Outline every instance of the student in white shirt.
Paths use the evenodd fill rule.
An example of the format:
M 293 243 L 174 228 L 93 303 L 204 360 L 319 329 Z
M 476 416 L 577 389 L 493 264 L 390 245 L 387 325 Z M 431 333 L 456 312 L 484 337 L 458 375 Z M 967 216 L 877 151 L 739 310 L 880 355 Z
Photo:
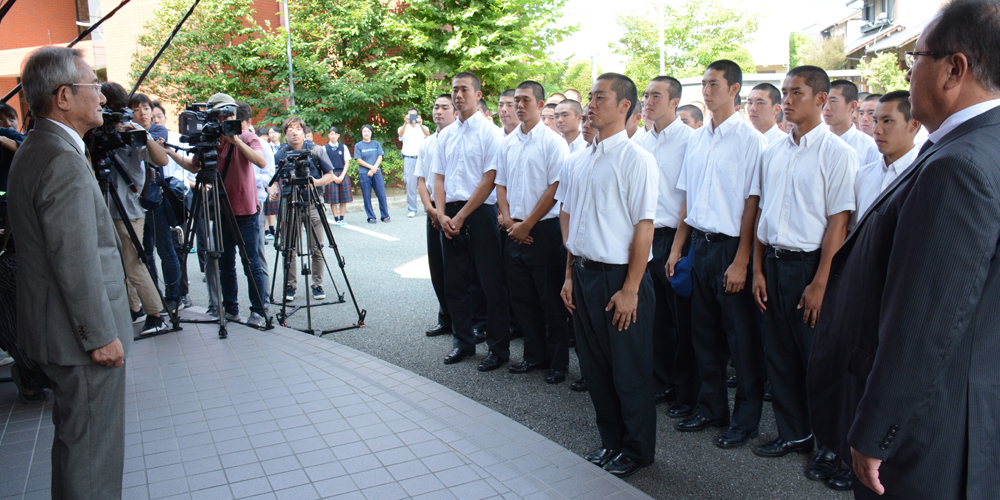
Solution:
M 869 94 L 861 100 L 858 111 L 858 127 L 861 132 L 874 138 L 873 127 L 874 129 L 874 119 L 875 109 L 879 100 L 883 94 Z
M 685 192 L 676 188 L 688 141 L 695 132 L 677 117 L 676 110 L 682 96 L 682 86 L 677 79 L 667 76 L 659 76 L 651 80 L 643 94 L 645 119 L 651 126 L 650 130 L 633 141 L 655 157 L 659 175 L 659 184 L 652 253 L 648 268 L 653 284 L 656 303 L 653 340 L 654 370 L 654 388 L 657 403 L 677 401 L 668 412 L 672 418 L 689 417 L 694 413 L 700 386 L 691 338 L 691 298 L 677 295 L 670 284 L 665 268 L 684 208 Z
M 781 94 L 775 86 L 769 83 L 761 83 L 753 88 L 747 98 L 746 104 L 747 108 L 747 115 L 750 122 L 757 131 L 763 134 L 769 145 L 787 137 L 786 133 L 777 126 L 781 112 Z
M 527 373 L 536 369 L 549 368 L 546 383 L 555 384 L 565 380 L 568 366 L 567 317 L 559 294 L 565 277 L 565 264 L 555 194 L 561 169 L 568 154 L 568 148 L 563 138 L 540 122 L 541 110 L 545 104 L 543 87 L 535 81 L 524 81 L 515 88 L 516 115 L 521 124 L 501 142 L 495 159 L 497 205 L 502 215 L 501 231 L 505 232 L 504 266 L 512 308 L 524 337 L 523 362 L 509 366 L 510 373 Z
M 498 113 L 504 136 L 509 135 L 520 123 L 516 115 L 514 96 L 514 89 L 508 89 L 500 94 L 498 104 Z
M 873 124 L 873 133 L 882 157 L 877 161 L 864 166 L 859 171 L 855 184 L 855 192 L 857 200 L 857 209 L 854 220 L 861 218 L 882 192 L 900 175 L 910 168 L 918 155 L 919 148 L 914 145 L 914 139 L 921 127 L 921 123 L 912 118 L 910 111 L 910 92 L 902 90 L 888 93 L 880 98 L 874 111 Z
M 407 217 L 415 217 L 417 209 L 417 198 L 416 177 L 413 175 L 421 144 L 430 133 L 429 129 L 424 125 L 417 109 L 412 107 L 407 110 L 404 122 L 397 130 L 397 134 L 402 143 L 401 155 L 404 163 L 404 170 L 403 175 L 406 189 Z
M 764 154 L 753 192 L 760 195 L 754 255 L 753 295 L 764 316 L 764 344 L 768 378 L 772 388 L 774 410 L 778 437 L 753 450 L 756 455 L 769 458 L 783 456 L 791 452 L 806 453 L 813 451 L 814 441 L 809 419 L 806 386 L 807 365 L 833 256 L 846 238 L 849 218 L 855 207 L 853 186 L 858 167 L 856 152 L 828 129 L 822 120 L 822 110 L 830 89 L 830 80 L 825 71 L 815 66 L 800 66 L 788 72 L 782 86 L 784 113 L 793 125 L 791 133 L 768 147 Z
M 438 135 L 437 153 L 430 170 L 435 174 L 434 197 L 438 212 L 438 219 L 443 232 L 444 276 L 448 305 L 454 325 L 454 348 L 444 359 L 445 364 L 456 363 L 475 353 L 476 342 L 471 323 L 476 300 L 467 291 L 474 283 L 473 274 L 478 275 L 487 303 L 486 339 L 490 352 L 477 368 L 480 372 L 498 369 L 509 360 L 510 327 L 509 304 L 505 279 L 500 264 L 502 260 L 494 191 L 495 172 L 494 159 L 501 137 L 501 131 L 476 109 L 482 95 L 479 78 L 471 72 L 461 72 L 452 78 L 452 100 L 460 118 Z
M 566 99 L 557 105 L 555 117 L 558 130 L 562 135 L 568 145 L 568 150 L 570 154 L 585 148 L 586 144 L 582 136 L 581 131 L 582 108 L 580 103 L 574 100 Z
M 880 155 L 873 139 L 859 130 L 850 119 L 858 106 L 858 90 L 855 84 L 846 80 L 834 80 L 831 84 L 831 89 L 826 103 L 824 107 L 823 118 L 831 131 L 850 145 L 856 152 L 861 166 L 877 161 Z
M 702 81 L 704 102 L 712 114 L 711 122 L 694 133 L 689 143 L 677 186 L 686 192 L 686 218 L 678 230 L 668 263 L 668 274 L 673 275 L 675 264 L 680 258 L 687 231 L 692 230 L 692 327 L 695 351 L 702 383 L 699 398 L 699 413 L 674 425 L 679 432 L 696 432 L 712 426 L 729 428 L 716 438 L 715 444 L 723 449 L 741 446 L 757 434 L 763 403 L 764 378 L 762 341 L 758 315 L 750 292 L 751 254 L 758 197 L 750 191 L 767 140 L 736 113 L 733 104 L 742 84 L 742 72 L 737 64 L 727 59 L 709 64 Z M 729 411 L 726 373 L 730 357 L 735 366 L 738 383 L 731 419 Z
M 593 402 L 602 446 L 586 455 L 587 460 L 620 477 L 628 476 L 653 462 L 655 453 L 656 416 L 652 383 L 653 373 L 652 334 L 655 300 L 651 280 L 646 269 L 653 237 L 659 176 L 653 157 L 626 137 L 625 123 L 636 110 L 637 91 L 633 82 L 622 74 L 606 73 L 597 78 L 591 91 L 587 111 L 592 125 L 599 133 L 594 146 L 571 156 L 565 188 L 561 190 L 561 217 L 567 220 L 567 260 L 565 281 L 561 294 L 566 307 L 573 313 L 580 366 Z

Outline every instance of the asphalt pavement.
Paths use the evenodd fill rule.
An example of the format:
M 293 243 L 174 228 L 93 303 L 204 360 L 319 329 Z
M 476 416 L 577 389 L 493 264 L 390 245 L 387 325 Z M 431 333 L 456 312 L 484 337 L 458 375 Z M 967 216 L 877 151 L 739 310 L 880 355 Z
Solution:
M 544 384 L 545 371 L 519 375 L 510 374 L 506 369 L 481 374 L 474 368 L 486 354 L 485 344 L 479 345 L 476 357 L 448 367 L 441 362 L 451 348 L 451 336 L 429 338 L 423 333 L 436 323 L 437 302 L 426 272 L 425 216 L 421 211 L 416 218 L 407 218 L 405 208 L 395 208 L 390 200 L 392 223 L 367 224 L 363 212 L 348 212 L 346 219 L 350 227 L 331 226 L 359 307 L 367 311 L 364 327 L 324 335 L 325 339 L 344 344 L 434 380 L 505 415 L 581 455 L 600 445 L 590 396 L 569 390 L 569 382 L 580 375 L 576 354 L 571 354 L 569 381 L 555 385 Z M 658 499 L 847 499 L 851 493 L 836 492 L 805 478 L 802 471 L 812 456 L 795 454 L 771 460 L 754 456 L 751 449 L 777 436 L 770 404 L 766 404 L 759 435 L 745 447 L 724 451 L 713 444 L 716 428 L 696 433 L 677 433 L 672 426 L 675 421 L 666 416 L 666 405 L 658 406 L 656 463 L 627 479 L 630 484 Z M 346 327 L 358 321 L 349 293 L 345 303 L 312 307 L 313 328 L 322 330 Z M 207 305 L 207 295 L 195 253 L 187 260 L 191 284 L 190 297 L 196 305 Z M 329 247 L 325 249 L 338 291 L 348 293 L 344 278 Z M 237 262 L 243 318 L 248 315 L 247 283 Z M 287 318 L 288 327 L 306 329 L 306 312 L 301 310 Z M 304 277 L 299 277 L 298 295 L 293 304 L 303 305 L 308 288 Z M 336 298 L 329 274 L 323 274 L 327 301 Z M 521 360 L 522 340 L 514 339 L 511 348 L 514 362 Z M 268 270 L 274 271 L 274 247 L 267 246 Z M 274 314 L 281 306 L 272 305 L 269 313 Z

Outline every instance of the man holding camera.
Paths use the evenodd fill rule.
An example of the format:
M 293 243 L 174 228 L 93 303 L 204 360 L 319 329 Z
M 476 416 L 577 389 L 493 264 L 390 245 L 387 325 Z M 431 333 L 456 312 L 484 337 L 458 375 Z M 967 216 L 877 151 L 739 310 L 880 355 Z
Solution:
M 110 499 L 122 496 L 124 445 L 125 360 L 131 348 L 133 333 L 128 313 L 125 282 L 114 225 L 93 172 L 82 137 L 89 129 L 102 125 L 102 98 L 99 80 L 78 49 L 48 46 L 32 52 L 23 64 L 21 76 L 24 95 L 38 121 L 14 157 L 9 178 L 10 219 L 19 261 L 17 272 L 18 344 L 51 380 L 55 401 L 51 412 L 55 429 L 51 454 L 51 497 L 70 499 Z
M 293 151 L 307 150 L 311 152 L 310 157 L 309 175 L 313 180 L 313 185 L 319 188 L 333 182 L 335 176 L 332 165 L 325 148 L 318 147 L 310 141 L 305 140 L 305 123 L 300 117 L 290 116 L 282 125 L 283 133 L 287 142 L 275 154 L 275 163 L 280 164 Z M 319 241 L 325 234 L 320 216 L 325 217 L 325 211 L 321 214 L 312 203 L 308 208 L 309 225 L 308 230 L 312 232 L 312 280 L 311 287 L 314 299 L 321 300 L 327 296 L 322 288 L 324 260 Z M 292 258 L 287 276 L 285 300 L 289 301 L 294 300 L 297 290 L 297 260 Z M 323 199 L 321 195 L 317 200 L 322 204 Z
M 417 208 L 417 179 L 415 172 L 420 147 L 426 137 L 430 135 L 429 129 L 423 123 L 417 108 L 412 107 L 407 110 L 406 120 L 403 125 L 398 128 L 397 134 L 402 143 L 401 153 L 404 164 L 404 176 L 407 198 L 407 217 L 411 218 L 416 216 Z

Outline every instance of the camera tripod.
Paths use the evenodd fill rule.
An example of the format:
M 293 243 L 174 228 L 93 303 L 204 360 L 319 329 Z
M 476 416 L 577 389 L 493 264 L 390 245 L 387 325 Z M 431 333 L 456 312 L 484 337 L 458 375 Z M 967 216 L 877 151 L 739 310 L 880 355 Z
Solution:
M 283 186 L 274 242 L 275 250 L 280 253 L 284 271 L 282 284 L 287 283 L 291 267 L 295 257 L 300 259 L 301 273 L 308 282 L 314 273 L 322 273 L 321 269 L 313 269 L 310 262 L 314 245 L 319 249 L 324 268 L 334 288 L 335 300 L 312 304 L 310 292 L 306 291 L 306 306 L 293 306 L 289 313 L 287 296 L 282 292 L 281 311 L 275 315 L 280 325 L 287 327 L 286 318 L 304 308 L 307 315 L 307 328 L 299 330 L 317 336 L 362 327 L 368 311 L 360 309 L 346 272 L 346 262 L 339 252 L 337 244 L 325 215 L 322 198 L 313 182 L 312 176 L 286 178 Z M 310 222 L 310 207 L 316 210 L 330 246 L 333 250 L 358 317 L 358 323 L 345 327 L 323 330 L 313 329 L 311 308 L 319 306 L 346 303 L 345 294 L 339 290 L 333 277 L 326 255 L 322 252 L 323 246 L 319 236 Z M 273 304 L 279 304 L 273 300 L 276 280 L 272 280 L 271 295 Z M 280 168 L 271 181 L 272 185 L 283 173 Z M 275 259 L 273 276 L 277 276 L 278 259 Z M 303 225 L 305 229 L 305 239 L 301 238 Z
M 106 201 L 109 205 L 113 204 L 121 217 L 127 217 L 123 204 L 116 190 L 116 184 L 110 175 L 112 167 L 122 170 L 120 165 L 114 157 L 109 154 L 94 159 L 93 166 L 94 172 Z M 159 287 L 155 287 L 163 309 L 167 310 L 171 325 L 171 329 L 164 329 L 158 332 L 139 336 L 134 338 L 135 341 L 181 330 L 180 322 L 176 309 L 172 311 L 168 308 Z M 149 266 L 149 261 L 136 233 L 130 222 L 125 218 L 123 223 L 133 247 L 144 266 Z M 122 259 L 123 270 L 128 274 Z M 147 311 L 148 315 L 152 311 Z
M 231 238 L 237 245 L 244 269 L 250 270 L 250 260 L 235 217 L 219 172 L 216 167 L 218 153 L 215 149 L 215 144 L 197 144 L 193 147 L 197 165 L 201 167 L 196 177 L 191 213 L 185 225 L 185 238 L 182 251 L 182 281 L 187 279 L 187 257 L 194 244 L 193 239 L 198 221 L 202 221 L 206 234 L 207 258 L 213 262 L 213 272 L 217 286 L 215 291 L 218 307 L 219 338 L 224 339 L 228 337 L 220 276 L 219 260 L 223 253 L 223 230 L 228 231 Z M 266 304 L 251 271 L 247 280 L 252 293 L 257 296 L 264 309 L 263 314 L 266 320 L 266 329 L 273 329 L 272 318 L 267 315 Z M 213 323 L 217 321 L 191 320 L 182 321 L 194 323 Z

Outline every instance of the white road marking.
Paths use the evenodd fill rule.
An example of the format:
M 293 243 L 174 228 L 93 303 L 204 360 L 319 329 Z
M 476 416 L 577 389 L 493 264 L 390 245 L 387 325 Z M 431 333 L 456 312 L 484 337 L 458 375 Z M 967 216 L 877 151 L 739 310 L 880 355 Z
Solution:
M 388 241 L 399 241 L 399 238 L 397 238 L 390 236 L 366 229 L 352 225 L 348 224 L 341 226 L 334 226 L 335 221 L 328 219 L 328 222 L 334 227 L 342 227 L 365 234 L 379 238 Z
M 423 255 L 423 256 L 402 265 L 393 270 L 403 278 L 427 279 L 431 279 L 428 263 L 428 255 Z

